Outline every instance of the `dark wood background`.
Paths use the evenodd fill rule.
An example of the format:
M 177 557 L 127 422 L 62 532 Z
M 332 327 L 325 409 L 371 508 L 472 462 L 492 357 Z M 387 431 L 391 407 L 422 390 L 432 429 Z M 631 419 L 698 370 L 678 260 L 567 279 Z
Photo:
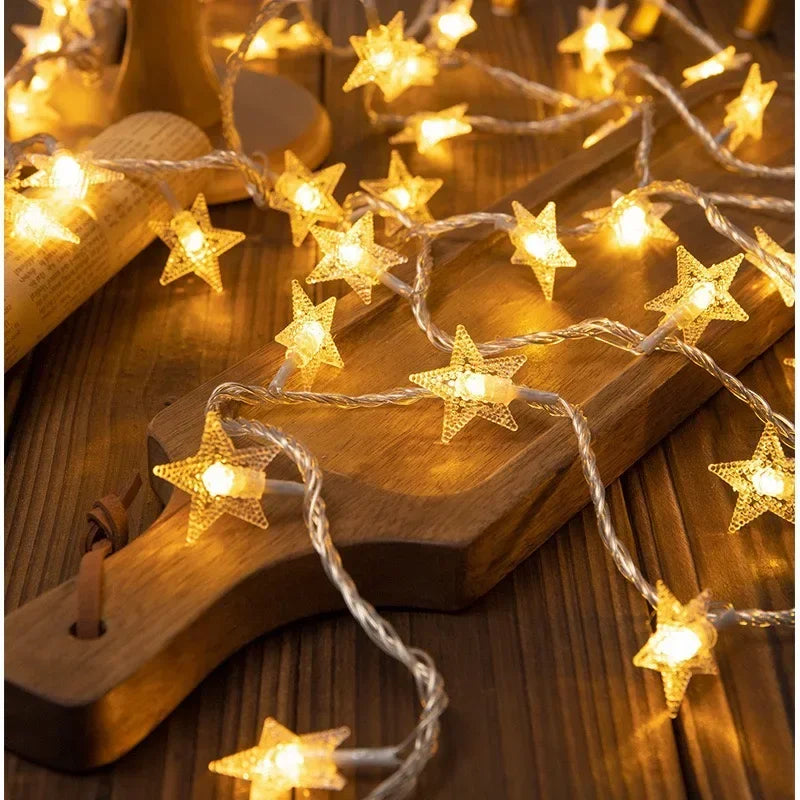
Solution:
M 793 796 L 794 643 L 792 633 L 742 629 L 723 634 L 716 649 L 721 676 L 694 678 L 678 721 L 666 718 L 659 674 L 632 667 L 631 658 L 650 631 L 647 606 L 616 572 L 598 538 L 592 512 L 586 509 L 481 601 L 460 615 L 392 611 L 386 615 L 408 641 L 431 652 L 445 677 L 452 704 L 444 719 L 440 754 L 424 773 L 418 798 L 630 797 L 781 798 Z M 85 512 L 93 499 L 121 485 L 133 471 L 146 472 L 146 424 L 160 409 L 270 339 L 292 316 L 286 286 L 307 267 L 290 243 L 286 217 L 243 202 L 212 210 L 214 224 L 247 232 L 247 242 L 223 258 L 226 293 L 215 297 L 198 281 L 182 281 L 164 289 L 157 282 L 167 251 L 153 244 L 43 342 L 6 377 L 6 606 L 9 611 L 76 573 Z M 400 742 L 413 725 L 418 705 L 406 672 L 377 652 L 346 615 L 298 623 L 254 642 L 220 667 L 146 740 L 116 764 L 88 776 L 60 775 L 6 753 L 6 797 L 38 800 L 225 799 L 247 797 L 247 785 L 207 773 L 207 761 L 254 743 L 264 716 L 271 715 L 300 732 L 348 724 L 358 746 Z M 780 608 L 794 604 L 793 536 L 789 524 L 765 516 L 735 536 L 725 533 L 735 496 L 706 470 L 709 462 L 748 457 L 759 437 L 760 423 L 739 403 L 721 392 L 609 488 L 614 521 L 651 579 L 661 575 L 683 600 L 705 587 L 738 605 Z M 524 139 L 475 136 L 458 143 L 453 159 L 437 164 L 415 154 L 407 160 L 413 172 L 444 177 L 445 185 L 430 205 L 435 217 L 481 208 L 521 185 L 579 146 L 589 128 L 554 137 Z M 577 1 L 523 0 L 523 14 L 509 21 L 491 16 L 486 0 L 475 0 L 479 29 L 464 46 L 492 62 L 553 85 L 574 87 L 574 62 L 555 53 L 555 42 L 575 26 Z M 334 121 L 334 158 L 349 164 L 341 189 L 351 191 L 359 179 L 384 175 L 390 146 L 365 126 L 360 94 L 339 91 L 353 61 L 305 57 L 281 59 L 279 68 L 321 96 Z M 459 84 L 457 72 L 415 99 L 433 107 L 468 99 L 473 112 L 513 117 L 543 113 L 536 103 L 524 102 L 487 82 Z M 782 412 L 792 411 L 794 373 L 781 362 L 794 348 L 788 336 L 745 371 L 742 377 Z M 771 35 L 747 45 L 769 79 L 793 71 L 793 4 L 779 0 Z M 705 57 L 693 42 L 665 25 L 654 40 L 638 47 L 636 54 L 675 81 L 681 68 Z M 701 0 L 678 4 L 724 43 L 730 42 L 739 2 Z M 364 27 L 356 2 L 318 7 L 317 16 L 338 43 Z M 160 509 L 148 488 L 131 509 L 133 531 L 146 529 Z M 21 0 L 7 2 L 7 22 L 37 20 L 37 10 Z M 369 783 L 352 781 L 338 797 L 349 800 L 363 794 Z M 19 51 L 6 30 L 6 67 Z M 381 3 L 382 15 L 417 2 Z M 333 283 L 312 293 L 329 297 Z

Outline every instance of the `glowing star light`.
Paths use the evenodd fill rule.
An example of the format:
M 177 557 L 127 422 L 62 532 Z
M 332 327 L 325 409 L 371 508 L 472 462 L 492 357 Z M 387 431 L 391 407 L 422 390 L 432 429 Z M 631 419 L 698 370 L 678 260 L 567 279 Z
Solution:
M 513 431 L 518 427 L 507 406 L 517 395 L 517 390 L 510 378 L 527 361 L 524 355 L 487 359 L 482 356 L 464 327 L 458 325 L 449 366 L 409 376 L 410 381 L 428 390 L 444 400 L 444 417 L 441 441 L 446 444 L 475 417 L 481 417 Z
M 648 238 L 672 242 L 677 242 L 679 238 L 661 219 L 672 208 L 670 203 L 652 203 L 644 196 L 632 197 L 617 190 L 612 190 L 612 206 L 586 211 L 582 216 L 594 221 L 601 221 L 612 230 L 619 245 L 623 247 L 638 247 Z
M 792 523 L 795 519 L 794 483 L 795 477 L 795 460 L 785 456 L 775 426 L 769 422 L 765 427 L 752 458 L 748 460 L 708 465 L 708 469 L 734 488 L 738 495 L 728 532 L 735 532 L 765 512 L 771 512 Z
M 718 669 L 711 651 L 717 640 L 717 631 L 707 615 L 710 598 L 708 592 L 703 592 L 685 605 L 681 604 L 662 582 L 657 581 L 657 624 L 654 632 L 632 661 L 636 666 L 661 672 L 669 717 L 675 718 L 691 677 L 695 674 L 718 674 Z
M 283 800 L 292 789 L 342 790 L 346 782 L 337 769 L 334 750 L 351 734 L 347 726 L 308 734 L 296 735 L 272 718 L 266 718 L 258 745 L 210 763 L 208 767 L 211 771 L 251 782 L 250 800 Z
M 312 19 L 305 19 L 295 23 L 289 27 L 284 36 L 282 42 L 283 47 L 290 50 L 298 50 L 313 47 L 322 47 L 330 45 L 330 40 L 322 29 Z
M 725 106 L 726 112 L 723 124 L 727 127 L 733 127 L 727 145 L 728 149 L 733 153 L 744 141 L 749 136 L 756 140 L 761 140 L 763 133 L 763 118 L 764 112 L 777 87 L 777 81 L 772 81 L 762 84 L 759 64 L 755 63 L 751 66 L 741 92 L 739 96 Z
M 453 0 L 441 4 L 438 12 L 431 17 L 430 21 L 431 37 L 437 48 L 443 51 L 452 51 L 458 44 L 460 39 L 477 30 L 477 24 L 470 13 L 472 6 L 473 0 Z
M 508 234 L 516 249 L 511 259 L 512 263 L 528 265 L 532 268 L 547 300 L 552 300 L 556 269 L 563 267 L 575 267 L 576 261 L 558 240 L 556 230 L 556 211 L 554 202 L 550 201 L 536 217 L 517 201 L 511 201 L 517 224 Z
M 305 293 L 297 281 L 292 281 L 292 293 L 293 321 L 275 336 L 275 341 L 287 347 L 286 359 L 291 359 L 298 365 L 302 381 L 306 389 L 310 388 L 321 365 L 326 364 L 341 369 L 344 365 L 330 332 L 337 298 L 330 298 L 316 307 Z
M 388 140 L 393 144 L 411 142 L 415 142 L 419 152 L 423 154 L 430 150 L 443 140 L 469 133 L 472 129 L 471 125 L 464 119 L 467 109 L 467 104 L 459 104 L 437 112 L 419 112 L 408 117 L 402 130 Z
M 8 236 L 31 242 L 40 248 L 50 239 L 55 239 L 75 244 L 79 243 L 79 237 L 59 222 L 41 202 L 32 200 L 17 192 L 5 188 L 4 195 L 4 215 Z
M 236 449 L 224 430 L 219 412 L 209 411 L 206 416 L 200 447 L 196 454 L 180 461 L 154 466 L 153 473 L 190 495 L 191 499 L 188 527 L 187 542 L 192 543 L 222 515 L 226 513 L 264 529 L 269 526 L 260 501 L 266 487 L 265 468 L 281 450 L 277 445 Z
M 24 186 L 53 189 L 62 197 L 77 200 L 85 199 L 90 186 L 109 183 L 124 180 L 124 173 L 96 166 L 92 162 L 91 152 L 75 154 L 63 148 L 50 155 L 32 154 L 29 159 L 38 170 L 23 182 Z
M 27 59 L 46 53 L 59 51 L 63 44 L 62 38 L 58 32 L 49 28 L 24 25 L 12 25 L 11 29 L 23 43 L 23 56 Z
M 678 328 L 682 329 L 685 342 L 691 345 L 696 343 L 711 320 L 746 321 L 749 317 L 728 291 L 743 259 L 742 253 L 707 269 L 683 247 L 679 246 L 677 250 L 677 266 L 678 284 L 644 305 L 646 310 L 667 312 L 660 325 L 672 320 Z
M 439 69 L 436 60 L 424 45 L 411 38 L 405 38 L 403 33 L 404 17 L 403 12 L 398 12 L 388 24 L 369 29 L 364 36 L 351 36 L 350 41 L 359 61 L 343 86 L 343 91 L 347 92 L 372 82 L 381 89 L 387 102 L 392 101 L 412 85 L 431 85 Z
M 363 216 L 347 231 L 341 232 L 318 227 L 312 228 L 311 232 L 323 252 L 323 257 L 306 280 L 309 284 L 343 278 L 351 287 L 365 304 L 370 304 L 372 288 L 380 282 L 381 275 L 392 267 L 407 261 L 407 257 L 376 244 L 374 240 L 374 222 L 372 213 L 368 212 Z
M 728 46 L 709 58 L 695 65 L 685 68 L 682 73 L 684 80 L 682 87 L 687 87 L 695 83 L 713 76 L 718 75 L 729 69 L 737 69 L 749 61 L 751 57 L 748 53 L 736 54 L 735 46 Z
M 151 229 L 170 247 L 171 251 L 160 279 L 160 284 L 165 285 L 189 273 L 194 273 L 219 293 L 223 290 L 218 257 L 246 238 L 242 232 L 214 228 L 211 223 L 207 205 L 203 194 L 198 194 L 190 210 L 179 211 L 167 224 L 150 221 Z
M 619 29 L 627 10 L 627 4 L 621 4 L 612 9 L 579 7 L 578 11 L 580 28 L 559 42 L 557 47 L 560 53 L 579 53 L 584 71 L 589 74 L 597 67 L 602 65 L 607 52 L 630 49 L 634 42 Z
M 443 184 L 442 178 L 428 179 L 410 174 L 398 151 L 393 150 L 391 154 L 388 177 L 381 180 L 362 180 L 359 185 L 369 193 L 392 204 L 402 211 L 414 221 L 420 223 L 429 222 L 433 219 L 427 207 L 428 200 Z M 387 221 L 387 229 L 390 234 L 401 224 L 391 217 Z
M 289 214 L 293 244 L 298 247 L 304 240 L 312 226 L 319 222 L 338 223 L 341 219 L 344 213 L 332 194 L 345 169 L 345 163 L 337 163 L 313 174 L 291 151 L 287 150 L 284 155 L 285 163 L 284 171 L 278 178 L 269 198 L 269 207 Z
M 764 251 L 782 261 L 794 276 L 795 270 L 795 254 L 786 251 L 760 227 L 756 226 L 754 230 L 759 245 Z M 748 252 L 744 255 L 748 261 L 767 274 L 774 282 L 787 306 L 792 306 L 795 301 L 794 287 L 774 274 L 770 267 L 754 254 Z
M 43 10 L 42 27 L 47 28 L 53 23 L 58 24 L 65 23 L 86 39 L 93 39 L 95 31 L 89 13 L 90 0 L 33 0 Z
M 267 21 L 254 36 L 243 58 L 247 61 L 258 59 L 272 59 L 277 58 L 279 48 L 283 46 L 284 34 L 288 21 L 280 17 L 276 17 Z M 233 51 L 237 50 L 244 37 L 242 34 L 224 34 L 211 40 L 214 46 Z

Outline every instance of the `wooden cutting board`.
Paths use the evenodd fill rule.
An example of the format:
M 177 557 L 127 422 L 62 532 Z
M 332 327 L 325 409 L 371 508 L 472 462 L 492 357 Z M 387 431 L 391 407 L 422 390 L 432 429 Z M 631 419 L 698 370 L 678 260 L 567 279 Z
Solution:
M 296 497 L 269 497 L 265 504 L 271 527 L 266 532 L 224 517 L 193 547 L 184 546 L 188 498 L 159 480 L 153 486 L 167 504 L 157 523 L 107 561 L 103 637 L 79 641 L 67 633 L 75 618 L 74 580 L 59 586 L 6 617 L 6 739 L 8 748 L 54 767 L 82 771 L 116 759 L 147 735 L 217 664 L 254 637 L 296 619 L 341 608 L 341 600 L 328 583 L 309 544 Z M 442 401 L 430 400 L 407 407 L 348 411 L 315 407 L 269 407 L 256 416 L 284 429 L 315 452 L 325 472 L 324 490 L 334 538 L 362 594 L 376 604 L 456 610 L 488 590 L 589 501 L 569 423 L 521 406 L 512 408 L 520 429 L 513 433 L 479 420 L 471 424 L 447 446 L 440 445 Z M 429 299 L 435 320 L 450 332 L 463 322 L 476 340 L 560 327 L 589 317 L 605 316 L 649 332 L 659 317 L 642 309 L 645 302 L 675 283 L 675 247 L 655 242 L 635 257 L 619 251 L 603 236 L 564 241 L 579 266 L 557 273 L 555 300 L 547 304 L 529 268 L 509 264 L 512 248 L 506 235 L 464 230 L 437 244 L 434 283 Z M 592 428 L 601 473 L 609 483 L 720 387 L 707 374 L 672 354 L 638 358 L 595 341 L 526 348 L 527 362 L 516 377 L 526 385 L 558 392 L 583 408 Z M 351 294 L 338 304 L 334 331 L 346 369 L 320 373 L 316 389 L 355 394 L 408 385 L 408 375 L 448 363 L 417 327 L 406 304 L 380 287 L 367 308 Z M 587 151 L 577 153 L 492 208 L 508 213 L 512 197 L 535 211 L 554 198 L 561 225 L 578 224 L 582 210 L 608 205 L 611 188 L 632 189 L 632 148 L 638 139 L 638 125 L 629 125 Z M 733 294 L 750 315 L 748 324 L 712 323 L 700 343 L 727 370 L 737 372 L 790 328 L 794 317 L 764 275 L 745 263 L 733 285 Z M 222 381 L 267 384 L 282 361 L 284 348 L 271 343 L 160 413 L 151 424 L 148 446 L 152 465 L 184 457 L 197 450 L 207 395 Z M 688 134 L 679 144 L 653 153 L 654 178 L 683 178 L 707 190 L 792 196 L 789 182 L 745 179 L 712 163 Z M 765 139 L 742 149 L 742 158 L 776 165 L 791 162 L 794 147 L 792 98 L 789 93 L 776 95 L 767 114 Z M 697 207 L 676 206 L 665 219 L 689 250 L 708 265 L 735 254 L 733 244 L 711 231 Z M 691 87 L 686 96 L 709 126 L 721 124 L 723 106 L 738 89 L 742 78 L 723 77 Z M 793 222 L 776 216 L 730 213 L 747 230 L 758 223 L 785 246 L 792 238 Z M 296 478 L 280 457 L 268 469 L 271 478 Z M 671 112 L 661 109 L 658 124 L 671 124 Z M 413 270 L 407 266 L 394 271 L 408 281 Z

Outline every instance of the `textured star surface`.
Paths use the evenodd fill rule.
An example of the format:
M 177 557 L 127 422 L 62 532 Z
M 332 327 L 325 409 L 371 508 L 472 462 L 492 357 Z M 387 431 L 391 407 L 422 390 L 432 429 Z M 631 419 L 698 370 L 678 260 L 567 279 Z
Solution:
M 438 70 L 436 59 L 428 52 L 426 47 L 415 40 L 404 36 L 404 15 L 400 10 L 388 24 L 367 30 L 365 36 L 351 36 L 350 41 L 359 60 L 343 87 L 343 91 L 347 92 L 372 82 L 380 88 L 387 102 L 394 100 L 412 85 L 431 85 Z
M 297 735 L 272 718 L 266 718 L 258 745 L 210 763 L 209 770 L 220 774 L 251 781 L 250 800 L 276 800 L 292 789 L 342 790 L 346 782 L 334 763 L 333 752 L 350 734 L 349 727 L 341 727 L 308 734 Z
M 759 63 L 752 63 L 740 95 L 725 106 L 726 114 L 723 125 L 734 127 L 726 145 L 731 152 L 735 151 L 745 140 L 749 136 L 756 140 L 761 140 L 763 133 L 763 118 L 765 110 L 771 99 L 777 87 L 777 81 L 762 83 Z
M 795 254 L 786 251 L 760 227 L 756 226 L 754 230 L 758 244 L 763 250 L 777 258 L 784 263 L 794 276 L 795 272 Z M 793 284 L 789 284 L 773 273 L 772 269 L 757 256 L 748 252 L 744 255 L 748 261 L 764 272 L 771 278 L 778 289 L 786 305 L 791 306 L 795 304 L 795 292 Z
M 236 449 L 223 428 L 221 419 L 217 411 L 209 411 L 206 416 L 200 447 L 196 454 L 185 459 L 161 465 L 155 465 L 153 473 L 190 495 L 191 499 L 187 538 L 187 542 L 195 542 L 222 514 L 227 514 L 262 528 L 268 528 L 268 523 L 259 498 L 249 497 L 234 497 L 210 494 L 203 480 L 203 474 L 208 467 L 217 462 L 234 467 L 242 467 L 262 472 L 281 450 L 277 445 Z
M 694 345 L 702 335 L 710 321 L 717 320 L 746 321 L 749 317 L 728 291 L 743 259 L 742 253 L 709 268 L 705 267 L 681 245 L 677 249 L 677 271 L 678 283 L 667 291 L 645 304 L 645 309 L 666 312 L 662 323 L 670 312 L 687 299 L 689 294 L 699 283 L 710 282 L 714 285 L 715 295 L 712 303 L 695 318 L 682 327 L 684 338 L 687 344 Z
M 730 45 L 709 58 L 683 70 L 682 75 L 684 79 L 682 86 L 687 87 L 697 82 L 722 73 L 730 69 L 737 69 L 749 61 L 751 57 L 749 53 L 737 54 L 734 46 Z
M 451 51 L 455 48 L 461 39 L 477 29 L 477 23 L 471 15 L 473 0 L 454 0 L 450 2 L 442 2 L 437 12 L 430 18 L 430 29 L 435 39 L 436 45 L 440 50 Z
M 160 279 L 160 284 L 165 285 L 189 273 L 194 273 L 219 293 L 223 290 L 218 257 L 245 239 L 245 234 L 238 231 L 214 228 L 211 223 L 205 196 L 201 193 L 197 196 L 189 212 L 181 212 L 167 224 L 151 221 L 150 227 L 170 248 L 170 254 Z M 191 215 L 204 236 L 204 242 L 201 249 L 196 253 L 189 253 L 181 242 L 176 231 L 177 222 L 187 213 Z
M 605 53 L 620 50 L 631 49 L 633 41 L 619 29 L 627 10 L 627 4 L 621 4 L 611 9 L 578 7 L 579 28 L 558 43 L 558 51 L 562 53 L 579 53 L 585 73 L 592 72 L 604 59 Z
M 305 389 L 310 389 L 320 367 L 325 364 L 342 369 L 344 365 L 331 334 L 331 328 L 337 298 L 330 298 L 315 306 L 297 281 L 292 281 L 292 293 L 293 321 L 275 336 L 275 341 L 287 347 L 297 361 L 302 382 Z
M 441 141 L 469 133 L 473 128 L 464 118 L 468 108 L 467 104 L 459 104 L 437 112 L 420 112 L 409 116 L 406 120 L 404 128 L 389 139 L 391 144 L 414 142 L 419 152 L 424 154 L 433 148 Z
M 31 162 L 38 170 L 23 182 L 24 186 L 53 189 L 65 192 L 76 199 L 84 198 L 90 186 L 122 181 L 125 177 L 123 173 L 94 165 L 92 161 L 92 153 L 86 152 L 77 154 L 64 149 L 60 149 L 51 155 L 35 154 L 29 156 Z M 73 167 L 66 176 L 57 166 L 67 160 Z
M 32 242 L 41 248 L 49 238 L 56 239 L 74 244 L 79 243 L 80 238 L 56 219 L 45 205 L 35 200 L 30 199 L 8 187 L 4 187 L 4 218 L 8 235 L 13 238 L 18 238 Z
M 669 717 L 676 717 L 690 679 L 695 674 L 718 674 L 718 669 L 711 650 L 716 640 L 716 632 L 707 616 L 710 599 L 708 592 L 703 592 L 685 605 L 681 604 L 662 582 L 657 581 L 657 624 L 655 632 L 632 660 L 636 666 L 661 672 Z M 695 652 L 691 652 L 693 648 L 686 649 L 684 638 L 681 648 L 688 658 L 677 658 L 678 652 L 669 648 L 670 637 L 683 637 L 682 634 L 697 637 L 692 640 L 697 647 Z M 679 643 L 672 638 L 673 648 Z
M 412 176 L 398 151 L 392 150 L 387 179 L 360 181 L 360 186 L 369 193 L 393 204 L 417 223 L 429 222 L 433 219 L 427 207 L 427 202 L 442 185 L 444 180 L 438 178 L 428 179 L 418 176 Z M 387 220 L 387 231 L 390 235 L 401 224 L 390 216 Z
M 89 10 L 90 4 L 89 0 L 34 0 L 35 4 L 41 8 L 43 12 L 41 27 L 47 29 L 58 26 L 62 23 L 66 23 L 84 38 L 92 39 L 95 33 Z
M 372 213 L 368 212 L 363 216 L 347 231 L 341 232 L 318 227 L 312 228 L 311 232 L 322 250 L 323 257 L 306 280 L 309 284 L 343 278 L 365 304 L 370 304 L 372 288 L 380 282 L 380 276 L 392 267 L 407 261 L 407 257 L 389 249 L 376 244 L 374 240 L 374 221 Z
M 557 238 L 556 212 L 555 203 L 550 201 L 536 217 L 518 202 L 512 200 L 512 208 L 517 221 L 517 226 L 508 233 L 516 249 L 511 259 L 512 263 L 529 265 L 532 269 L 547 300 L 552 300 L 554 287 L 556 268 L 574 267 L 577 263 Z
M 729 527 L 729 532 L 735 532 L 764 513 L 770 512 L 792 523 L 795 521 L 794 481 L 795 473 L 795 460 L 785 456 L 777 431 L 769 422 L 765 427 L 755 451 L 750 459 L 746 460 L 709 465 L 709 470 L 730 485 L 738 495 L 732 518 Z M 772 476 L 780 476 L 787 490 L 777 496 L 761 493 L 753 479 L 764 470 L 768 470 Z
M 615 189 L 611 192 L 612 206 L 585 211 L 582 216 L 593 221 L 601 221 L 613 229 L 618 225 L 626 210 L 632 207 L 639 207 L 644 211 L 645 217 L 646 233 L 643 240 L 649 238 L 671 242 L 679 242 L 679 236 L 662 221 L 662 217 L 672 208 L 671 204 L 664 202 L 651 202 L 645 197 L 632 197 Z
M 474 418 L 481 417 L 513 431 L 519 428 L 505 403 L 476 400 L 466 396 L 461 387 L 465 379 L 472 374 L 493 376 L 510 379 L 526 361 L 525 355 L 519 355 L 488 359 L 482 356 L 464 327 L 459 325 L 456 331 L 450 363 L 447 367 L 410 375 L 410 381 L 426 389 L 444 400 L 444 415 L 441 441 L 446 444 Z
M 269 198 L 269 206 L 275 209 L 289 214 L 293 244 L 298 247 L 304 240 L 312 226 L 319 222 L 337 223 L 343 218 L 343 210 L 333 196 L 333 192 L 345 169 L 345 163 L 338 163 L 316 172 L 310 171 L 297 157 L 292 151 L 287 150 L 284 155 L 285 165 L 284 171 L 278 178 Z

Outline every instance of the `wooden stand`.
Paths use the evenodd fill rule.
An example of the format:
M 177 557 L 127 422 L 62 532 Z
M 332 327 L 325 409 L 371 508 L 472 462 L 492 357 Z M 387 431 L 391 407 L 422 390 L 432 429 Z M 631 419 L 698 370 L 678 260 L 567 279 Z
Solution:
M 271 528 L 263 531 L 224 517 L 193 546 L 186 546 L 187 497 L 159 480 L 153 486 L 168 504 L 152 527 L 107 561 L 103 637 L 79 641 L 68 634 L 75 617 L 75 581 L 59 586 L 6 617 L 6 745 L 29 758 L 63 769 L 85 770 L 115 760 L 147 735 L 217 664 L 254 637 L 296 619 L 341 608 L 341 599 L 329 584 L 310 545 L 298 497 L 271 497 L 265 502 Z M 409 407 L 350 411 L 302 406 L 260 408 L 258 417 L 291 433 L 313 451 L 325 470 L 324 494 L 337 547 L 364 596 L 377 604 L 456 610 L 483 594 L 589 501 L 569 423 L 516 404 L 517 433 L 476 420 L 448 446 L 438 444 L 443 403 L 434 400 Z M 439 244 L 430 301 L 434 318 L 451 332 L 460 321 L 479 340 L 526 331 L 556 328 L 600 313 L 648 332 L 659 320 L 642 305 L 675 282 L 675 247 L 653 243 L 635 257 L 622 253 L 601 236 L 565 242 L 579 264 L 557 278 L 554 302 L 547 303 L 528 268 L 509 264 L 512 248 L 505 234 L 483 239 L 483 231 L 464 231 Z M 676 356 L 663 354 L 639 358 L 596 342 L 584 341 L 527 349 L 528 361 L 516 377 L 532 387 L 557 391 L 582 406 L 593 430 L 600 471 L 609 483 L 720 387 L 709 375 Z M 350 294 L 337 307 L 336 338 L 346 366 L 342 373 L 321 372 L 317 388 L 353 394 L 408 384 L 408 374 L 448 363 L 417 328 L 406 303 L 379 287 L 369 308 Z M 608 205 L 611 188 L 631 189 L 632 149 L 639 137 L 634 123 L 565 161 L 511 196 L 534 210 L 555 198 L 562 225 L 579 223 L 581 210 Z M 712 323 L 701 343 L 726 369 L 736 372 L 791 328 L 793 315 L 761 272 L 745 264 L 731 290 L 752 318 L 747 324 Z M 284 349 L 273 342 L 166 409 L 152 421 L 148 446 L 152 465 L 196 452 L 208 394 L 222 381 L 268 384 L 283 359 Z M 776 195 L 792 191 L 787 182 L 746 180 L 712 163 L 689 134 L 676 145 L 653 156 L 654 175 L 683 177 L 710 191 L 747 191 Z M 793 153 L 792 96 L 778 94 L 770 107 L 764 141 L 742 149 L 742 156 L 773 165 L 790 162 Z M 704 263 L 720 262 L 735 252 L 731 242 L 713 233 L 697 207 L 676 206 L 666 220 Z M 690 87 L 686 95 L 696 103 L 715 94 L 699 111 L 711 124 L 741 81 L 723 76 Z M 791 221 L 749 213 L 741 224 L 762 224 L 784 246 L 792 237 Z M 270 478 L 295 478 L 286 459 L 278 458 L 269 467 Z M 510 197 L 492 209 L 509 212 Z M 406 266 L 397 275 L 409 280 L 413 268 Z M 661 108 L 657 125 L 673 116 Z

